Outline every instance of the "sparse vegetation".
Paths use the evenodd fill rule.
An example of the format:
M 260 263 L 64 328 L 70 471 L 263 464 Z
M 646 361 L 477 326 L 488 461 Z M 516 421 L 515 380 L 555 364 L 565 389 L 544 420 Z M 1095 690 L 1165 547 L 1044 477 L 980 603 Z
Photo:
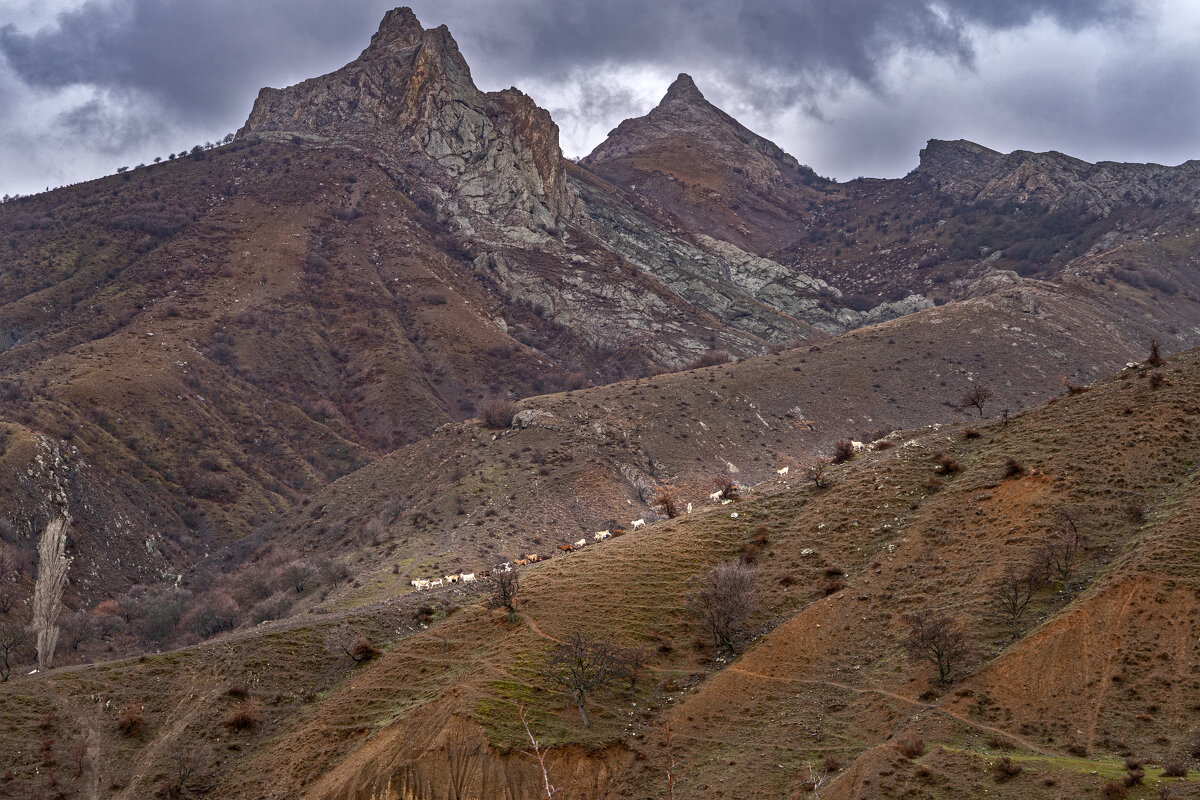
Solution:
M 937 671 L 939 683 L 950 683 L 955 673 L 970 652 L 970 641 L 960 622 L 951 616 L 940 613 L 926 614 L 907 614 L 903 619 L 908 631 L 904 646 L 911 660 L 925 661 L 934 666 Z
M 964 411 L 968 408 L 975 408 L 981 420 L 984 416 L 986 403 L 996 396 L 994 390 L 987 386 L 976 384 L 961 397 L 960 406 Z
M 482 402 L 476 411 L 487 427 L 498 428 L 507 428 L 511 427 L 513 419 L 519 408 L 515 403 L 499 398 L 491 398 Z
M 755 586 L 756 570 L 739 562 L 727 562 L 717 566 L 700 577 L 698 587 L 688 600 L 688 608 L 696 619 L 703 633 L 710 637 L 714 645 L 721 649 L 736 653 L 741 647 L 746 629 L 746 624 L 757 605 Z
M 489 601 L 490 608 L 507 610 L 510 625 L 516 621 L 517 606 L 519 589 L 519 579 L 517 571 L 511 571 L 495 570 L 493 574 L 493 587 Z
M 585 728 L 591 724 L 586 708 L 587 698 L 592 691 L 605 684 L 613 674 L 614 660 L 611 646 L 582 633 L 579 629 L 575 629 L 551 653 L 541 673 L 544 678 L 560 687 L 569 696 L 580 712 Z

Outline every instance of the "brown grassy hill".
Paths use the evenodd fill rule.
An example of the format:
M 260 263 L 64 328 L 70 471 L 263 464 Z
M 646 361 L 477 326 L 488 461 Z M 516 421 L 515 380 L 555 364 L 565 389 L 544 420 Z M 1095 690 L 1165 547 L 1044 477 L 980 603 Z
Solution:
M 1145 299 L 1108 293 L 1094 283 L 1079 281 L 1053 288 L 1042 282 L 1024 281 L 974 300 L 957 302 L 802 347 L 739 362 L 524 400 L 517 429 L 489 428 L 478 422 L 449 426 L 329 485 L 304 507 L 222 557 L 235 563 L 245 549 L 273 542 L 327 554 L 350 554 L 372 596 L 407 588 L 407 579 L 448 572 L 478 570 L 534 552 L 544 555 L 597 530 L 629 527 L 632 520 L 660 516 L 651 506 L 657 486 L 674 486 L 682 506 L 706 507 L 715 475 L 749 485 L 776 478 L 775 470 L 789 465 L 791 480 L 802 483 L 805 466 L 832 453 L 838 440 L 870 441 L 892 431 L 937 422 L 978 420 L 976 410 L 958 405 L 973 385 L 989 386 L 996 394 L 983 408 L 991 419 L 1066 392 L 1063 383 L 1081 385 L 1146 353 L 1145 342 L 1168 332 L 1152 324 L 1112 331 L 1109 319 L 1133 317 L 1128 309 Z M 393 573 L 405 577 L 402 588 L 393 585 Z
M 1191 350 L 1156 368 L 1142 366 L 965 437 L 963 425 L 890 436 L 891 445 L 832 469 L 830 489 L 770 483 L 740 502 L 676 520 L 522 570 L 521 618 L 514 626 L 482 606 L 473 586 L 267 627 L 180 652 L 21 679 L 0 688 L 8 738 L 1 791 L 18 797 L 49 780 L 88 796 L 141 796 L 179 775 L 179 753 L 198 753 L 185 783 L 230 797 L 459 797 L 535 796 L 542 775 L 527 756 L 520 706 L 541 743 L 550 747 L 549 772 L 566 797 L 659 797 L 666 791 L 664 726 L 669 724 L 677 796 L 746 797 L 804 794 L 809 765 L 832 772 L 821 797 L 1097 797 L 1105 783 L 1123 777 L 1126 755 L 1150 764 L 1131 797 L 1152 797 L 1163 780 L 1157 766 L 1178 753 L 1187 761 L 1200 717 L 1194 706 L 1197 628 L 1193 476 L 1200 443 L 1192 433 L 1200 354 Z M 591 729 L 538 672 L 546 652 L 574 628 L 654 652 L 633 705 L 624 687 L 612 686 L 593 695 Z M 758 567 L 754 644 L 738 659 L 715 658 L 683 611 L 691 578 L 711 564 L 738 556 Z M 1037 593 L 1015 643 L 988 612 L 988 588 L 1007 564 L 1024 565 L 1065 509 L 1086 536 L 1067 595 L 1049 587 Z M 904 658 L 902 614 L 955 614 L 975 642 L 950 688 L 939 687 L 929 667 Z M 364 632 L 387 650 L 380 658 L 355 666 L 333 646 L 339 627 Z M 145 731 L 121 735 L 117 718 L 132 704 L 140 710 Z M 1200 796 L 1195 770 L 1170 785 L 1178 797 Z M 991 771 L 1002 754 L 1022 769 L 1002 782 Z M 937 454 L 949 455 L 962 469 L 939 477 Z M 904 755 L 895 744 L 919 739 Z

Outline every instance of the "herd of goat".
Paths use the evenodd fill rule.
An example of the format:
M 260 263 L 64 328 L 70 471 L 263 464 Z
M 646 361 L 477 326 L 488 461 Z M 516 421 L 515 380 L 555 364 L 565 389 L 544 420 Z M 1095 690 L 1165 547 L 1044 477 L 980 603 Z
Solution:
M 476 580 L 476 573 L 460 573 L 431 579 L 416 579 L 409 581 L 418 591 L 446 586 L 457 583 L 469 583 Z M 535 553 L 513 561 L 498 564 L 493 569 L 481 572 L 479 577 L 488 577 L 495 572 L 510 572 L 515 566 L 523 566 L 545 560 L 542 556 Z M 560 545 L 557 549 L 565 554 L 573 552 L 586 546 L 588 542 L 586 536 L 570 544 Z M 718 490 L 708 496 L 712 502 L 729 503 L 730 499 L 725 499 L 723 490 Z M 594 533 L 592 538 L 596 543 L 611 538 L 613 533 L 609 530 Z M 631 520 L 631 530 L 635 531 L 646 526 L 646 519 Z M 789 467 L 785 466 L 776 470 L 776 474 L 781 478 L 789 474 Z M 862 450 L 863 444 L 859 442 L 853 442 L 852 446 L 855 451 Z M 686 512 L 690 514 L 694 510 L 690 501 L 686 507 Z

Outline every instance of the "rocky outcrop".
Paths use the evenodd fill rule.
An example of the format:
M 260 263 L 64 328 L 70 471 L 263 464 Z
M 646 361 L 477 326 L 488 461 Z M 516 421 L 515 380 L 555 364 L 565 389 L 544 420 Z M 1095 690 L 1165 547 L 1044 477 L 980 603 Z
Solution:
M 474 85 L 469 68 L 446 26 L 425 30 L 409 8 L 390 10 L 370 43 L 357 60 L 332 73 L 283 89 L 263 88 L 240 135 L 259 134 L 313 135 L 338 141 L 363 141 L 426 178 L 457 228 L 467 233 L 495 228 L 510 238 L 529 239 L 558 233 L 561 224 L 585 222 L 577 199 L 566 183 L 557 127 L 547 113 L 517 89 L 485 94 Z
M 1089 213 L 1105 215 L 1122 206 L 1188 203 L 1200 210 L 1200 161 L 1189 161 L 1176 167 L 1147 164 L 1101 162 L 1094 164 L 1053 151 L 1041 153 L 1018 150 L 1006 155 L 966 140 L 950 141 L 930 140 L 920 155 L 920 163 L 913 176 L 926 179 L 943 192 L 963 201 L 1024 204 L 1036 202 L 1051 210 L 1078 209 Z

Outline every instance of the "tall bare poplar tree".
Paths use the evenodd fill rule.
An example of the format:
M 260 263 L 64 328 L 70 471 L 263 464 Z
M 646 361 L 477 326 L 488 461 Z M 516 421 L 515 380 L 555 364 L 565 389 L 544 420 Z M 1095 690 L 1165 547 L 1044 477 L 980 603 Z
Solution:
M 37 637 L 38 668 L 43 671 L 51 667 L 59 635 L 57 621 L 62 609 L 62 597 L 66 582 L 69 565 L 65 552 L 68 521 L 65 517 L 56 517 L 47 524 L 38 545 L 39 562 L 33 600 L 33 615 L 31 626 Z

